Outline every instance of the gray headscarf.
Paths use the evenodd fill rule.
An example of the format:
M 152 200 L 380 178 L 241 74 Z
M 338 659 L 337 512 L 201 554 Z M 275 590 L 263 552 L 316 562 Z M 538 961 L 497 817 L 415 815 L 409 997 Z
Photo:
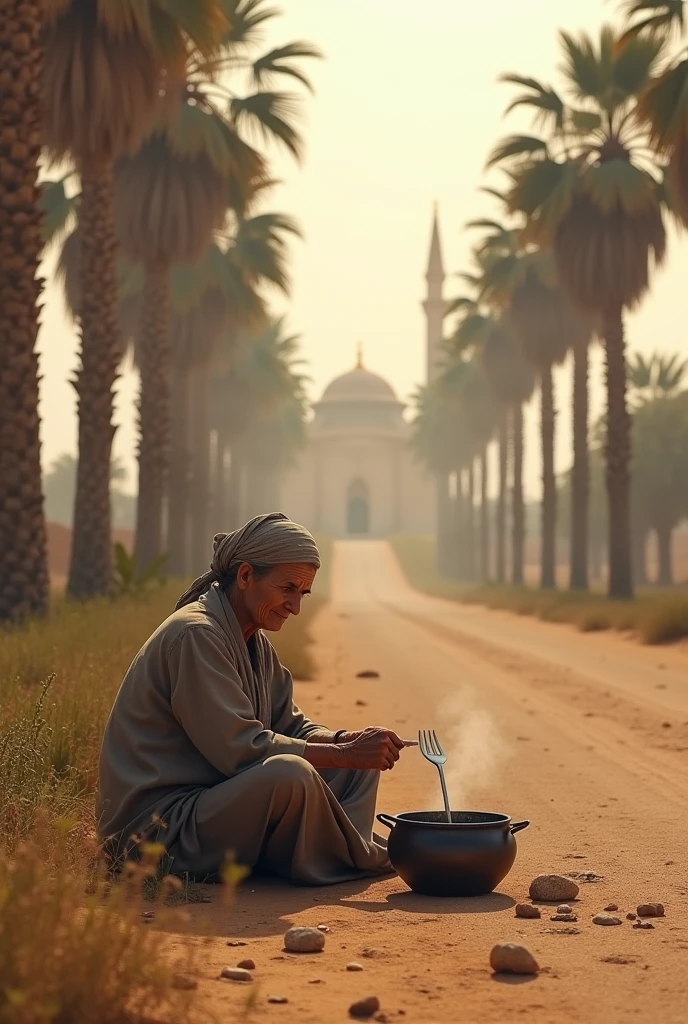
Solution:
M 305 563 L 320 567 L 320 558 L 315 540 L 308 530 L 290 520 L 282 513 L 275 512 L 255 517 L 238 530 L 228 534 L 216 534 L 213 541 L 213 556 L 209 571 L 197 578 L 178 600 L 175 608 L 179 609 L 199 599 L 216 582 L 227 583 L 230 570 L 244 562 L 257 565 L 274 566 L 290 563 Z

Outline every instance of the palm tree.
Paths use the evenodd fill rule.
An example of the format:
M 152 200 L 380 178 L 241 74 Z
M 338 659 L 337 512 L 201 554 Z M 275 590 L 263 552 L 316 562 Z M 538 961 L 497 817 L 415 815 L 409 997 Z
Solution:
M 47 613 L 49 597 L 47 542 L 42 495 L 38 406 L 38 364 L 35 347 L 38 324 L 40 285 L 37 275 L 41 246 L 37 183 L 41 143 L 40 85 L 42 70 L 41 31 L 44 6 L 41 0 L 11 0 L 3 5 L 0 20 L 0 52 L 2 56 L 3 97 L 0 106 L 0 305 L 0 538 L 0 623 L 27 614 L 41 615 Z
M 194 536 L 207 543 L 210 494 L 208 472 L 201 467 L 209 460 L 209 422 L 204 412 L 212 363 L 219 357 L 230 359 L 240 333 L 257 329 L 266 319 L 266 305 L 261 293 L 266 285 L 288 295 L 289 281 L 286 266 L 286 238 L 300 233 L 294 221 L 283 214 L 264 213 L 246 218 L 235 218 L 226 235 L 210 245 L 199 263 L 175 268 L 172 277 L 172 291 L 177 308 L 172 321 L 172 371 L 173 407 L 169 518 L 169 544 L 172 568 L 180 574 L 188 569 L 187 545 L 189 534 L 190 488 L 193 482 L 194 502 Z M 226 441 L 218 434 L 216 459 L 219 466 L 224 456 Z M 191 424 L 191 395 L 194 382 L 197 397 L 193 430 Z M 218 530 L 224 514 L 217 510 Z M 192 479 L 192 469 L 195 464 L 196 480 Z
M 474 252 L 476 268 L 474 272 L 460 275 L 478 297 L 462 297 L 450 304 L 449 311 L 462 313 L 452 340 L 458 351 L 474 351 L 482 364 L 497 410 L 494 414 L 497 432 L 499 479 L 495 529 L 496 539 L 496 580 L 501 583 L 506 582 L 506 522 L 508 466 L 511 453 L 513 474 L 512 489 L 512 507 L 511 582 L 521 586 L 524 578 L 525 521 L 523 491 L 523 404 L 530 399 L 534 386 L 534 374 L 519 352 L 507 317 L 503 316 L 485 284 L 488 267 L 493 260 L 488 248 Z M 482 477 L 486 477 L 486 461 L 484 457 Z
M 224 366 L 217 364 L 218 373 L 211 378 L 209 393 L 210 424 L 229 444 L 231 459 L 231 479 L 216 477 L 215 487 L 231 491 L 220 503 L 229 505 L 236 520 L 274 508 L 278 495 L 279 474 L 305 439 L 303 424 L 305 416 L 305 380 L 296 371 L 298 363 L 298 337 L 285 333 L 283 320 L 270 322 L 257 333 L 242 336 L 237 343 L 232 339 Z
M 477 221 L 472 226 L 487 227 L 490 232 L 480 246 L 485 266 L 482 285 L 484 297 L 503 309 L 526 358 L 539 374 L 541 399 L 541 443 L 543 476 L 541 532 L 541 588 L 555 587 L 556 480 L 554 463 L 555 413 L 553 366 L 563 362 L 568 350 L 567 328 L 574 315 L 559 289 L 550 254 L 533 246 L 522 245 L 522 231 L 489 221 Z M 522 566 L 517 573 L 522 584 Z
M 640 404 L 661 397 L 670 397 L 679 391 L 688 372 L 688 359 L 683 359 L 677 354 L 665 355 L 655 352 L 647 358 L 640 353 L 634 353 L 629 361 L 628 370 L 628 380 L 634 402 Z
M 209 54 L 226 26 L 221 0 L 187 0 L 171 5 L 165 0 L 120 0 L 115 4 L 82 2 L 78 0 L 47 0 L 44 39 L 43 127 L 48 153 L 54 161 L 73 160 L 81 180 L 80 220 L 81 226 L 81 363 L 76 379 L 79 419 L 79 458 L 73 544 L 67 593 L 80 599 L 110 590 L 112 578 L 108 468 L 114 431 L 112 424 L 113 391 L 120 351 L 117 316 L 116 242 L 113 176 L 114 161 L 120 154 L 136 147 L 146 135 L 157 113 L 163 71 L 171 82 L 182 72 L 189 53 L 195 47 Z
M 170 313 L 169 274 L 171 265 L 199 260 L 214 231 L 222 226 L 228 206 L 243 211 L 266 178 L 263 158 L 241 138 L 245 131 L 280 142 L 295 156 L 299 155 L 302 140 L 295 126 L 297 109 L 294 97 L 265 87 L 272 79 L 285 75 L 309 83 L 293 61 L 319 54 L 306 43 L 294 43 L 254 58 L 249 67 L 256 91 L 240 98 L 219 85 L 220 74 L 237 69 L 254 42 L 261 10 L 264 19 L 276 13 L 261 2 L 239 0 L 231 5 L 231 28 L 222 36 L 223 55 L 208 65 L 189 64 L 185 84 L 172 114 L 164 115 L 135 155 L 122 157 L 117 162 L 116 179 L 124 248 L 132 259 L 143 264 L 146 278 L 141 315 L 141 375 L 139 481 L 139 521 L 137 529 L 137 553 L 140 564 L 146 564 L 161 553 L 163 546 L 163 504 L 166 492 L 169 457 L 169 319 Z M 229 112 L 224 114 L 219 100 L 229 98 Z
M 560 284 L 574 304 L 598 319 L 606 353 L 607 401 L 606 475 L 609 506 L 609 596 L 627 598 L 633 595 L 631 552 L 630 495 L 631 436 L 626 397 L 624 311 L 637 303 L 649 286 L 651 264 L 663 261 L 666 245 L 660 177 L 647 145 L 649 139 L 638 123 L 638 97 L 644 93 L 663 46 L 660 40 L 639 36 L 623 41 L 615 29 L 604 27 L 597 42 L 584 34 L 578 39 L 564 32 L 559 34 L 564 56 L 563 74 L 568 104 L 553 89 L 532 79 L 509 76 L 509 80 L 518 83 L 527 91 L 512 104 L 534 107 L 539 121 L 551 126 L 546 139 L 529 136 L 512 137 L 501 144 L 492 156 L 492 162 L 506 162 L 514 179 L 509 199 L 511 209 L 525 214 L 531 236 L 552 247 Z
M 649 129 L 651 141 L 660 155 L 668 160 L 667 182 L 672 208 L 685 225 L 688 221 L 688 51 L 684 45 L 678 57 L 665 64 L 658 73 L 652 76 L 639 98 L 639 114 Z M 622 6 L 626 14 L 628 26 L 625 40 L 642 37 L 669 41 L 684 36 L 687 24 L 685 3 L 681 0 L 627 0 Z

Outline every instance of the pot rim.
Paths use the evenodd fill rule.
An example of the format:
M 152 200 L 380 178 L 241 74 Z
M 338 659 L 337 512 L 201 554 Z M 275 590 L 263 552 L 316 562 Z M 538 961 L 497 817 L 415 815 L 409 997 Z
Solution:
M 469 810 L 462 810 L 455 813 L 468 814 L 494 814 L 495 820 L 471 822 L 422 821 L 412 819 L 408 815 L 417 814 L 429 814 L 433 813 L 444 814 L 443 810 L 431 811 L 417 811 L 405 812 L 395 815 L 384 815 L 390 819 L 394 819 L 396 823 L 431 829 L 476 829 L 509 826 L 512 821 L 512 817 L 500 812 Z

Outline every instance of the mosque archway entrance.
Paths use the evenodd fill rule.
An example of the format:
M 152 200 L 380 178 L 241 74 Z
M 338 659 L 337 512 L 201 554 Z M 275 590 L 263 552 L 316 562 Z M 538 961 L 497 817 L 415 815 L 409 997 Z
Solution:
M 366 484 L 360 480 L 356 480 L 350 485 L 347 496 L 347 533 L 354 535 L 367 535 L 370 531 L 370 514 L 369 493 Z

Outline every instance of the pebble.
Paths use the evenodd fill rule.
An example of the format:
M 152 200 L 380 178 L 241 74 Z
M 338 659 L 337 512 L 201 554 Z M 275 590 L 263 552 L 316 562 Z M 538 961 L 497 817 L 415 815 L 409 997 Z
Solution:
M 557 907 L 557 913 L 562 914 L 568 914 L 572 913 L 572 909 L 570 905 L 566 904 L 562 904 Z
M 356 962 L 352 962 L 346 965 L 346 970 L 349 972 L 359 972 L 364 970 L 363 966 Z
M 271 1004 L 276 1004 L 283 1005 L 288 1003 L 288 998 L 283 996 L 268 996 L 267 1002 Z
M 558 913 L 549 918 L 555 922 L 577 922 L 578 918 L 576 914 L 570 913 Z
M 250 971 L 254 971 L 256 968 L 256 962 L 252 959 L 248 958 L 240 961 L 237 965 L 238 968 Z
M 364 1019 L 370 1017 L 379 1011 L 380 1007 L 379 999 L 375 996 L 370 996 L 353 1003 L 349 1008 L 349 1015 L 354 1018 Z
M 572 927 L 564 927 L 566 928 L 552 929 L 545 929 L 545 934 L 560 935 L 580 935 L 580 930 L 576 928 Z
M 226 943 L 230 947 L 243 947 L 247 945 L 247 942 L 238 940 L 231 940 Z
M 224 967 L 221 972 L 221 978 L 239 982 L 248 982 L 252 981 L 252 976 L 249 970 L 241 968 Z
M 284 939 L 285 949 L 290 952 L 305 953 L 311 953 L 320 952 L 324 949 L 325 943 L 325 937 L 324 933 L 313 927 L 300 927 L 296 926 L 289 929 L 286 933 Z
M 637 913 L 630 912 L 626 914 L 626 919 L 631 921 L 635 921 L 637 917 Z
M 654 929 L 654 925 L 648 920 L 639 920 L 631 926 L 635 929 L 642 930 L 647 930 Z
M 524 975 L 535 975 L 540 971 L 536 960 L 527 948 L 516 944 L 507 943 L 495 945 L 490 954 L 490 966 L 495 973 L 508 973 Z
M 141 912 L 141 917 L 144 924 L 152 923 L 155 919 L 155 912 L 151 910 L 147 911 Z
M 598 925 L 607 926 L 619 925 L 622 924 L 621 919 L 613 915 L 606 913 L 599 913 L 592 917 L 593 923 Z
M 614 903 L 609 903 L 604 909 L 605 912 L 615 912 L 619 910 L 619 909 L 618 905 Z
M 541 912 L 539 908 L 531 904 L 517 904 L 515 908 L 515 915 L 517 918 L 530 919 L 537 919 L 541 918 Z
M 664 906 L 660 903 L 649 903 L 640 905 L 637 908 L 637 913 L 638 917 L 664 917 Z
M 317 926 L 318 931 L 325 933 L 329 933 L 330 931 L 330 927 L 324 924 L 321 924 Z
M 579 887 L 576 882 L 566 876 L 550 874 L 540 874 L 530 884 L 529 892 L 531 899 L 557 903 L 561 901 L 576 898 L 579 892 Z
M 198 988 L 198 983 L 195 979 L 185 975 L 175 974 L 172 979 L 172 988 L 180 990 L 192 990 Z

